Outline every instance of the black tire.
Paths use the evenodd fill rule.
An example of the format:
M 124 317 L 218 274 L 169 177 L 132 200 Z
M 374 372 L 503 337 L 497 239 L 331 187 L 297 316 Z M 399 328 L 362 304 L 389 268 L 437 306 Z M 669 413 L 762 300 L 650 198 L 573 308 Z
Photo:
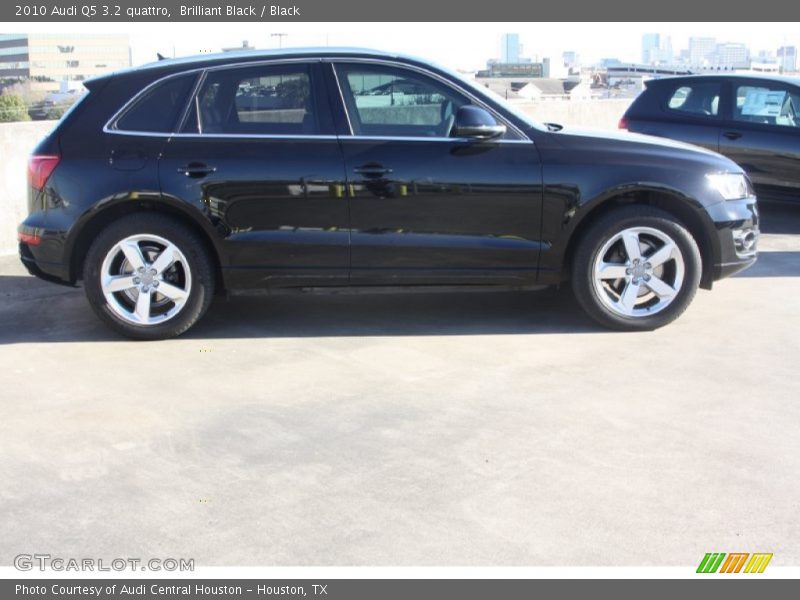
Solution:
M 677 319 L 688 307 L 695 295 L 701 278 L 702 260 L 696 241 L 685 227 L 672 215 L 662 210 L 642 205 L 631 205 L 615 209 L 602 217 L 585 231 L 576 248 L 571 266 L 571 283 L 577 300 L 587 314 L 599 323 L 611 329 L 627 331 L 640 331 L 657 329 Z M 648 310 L 658 310 L 653 314 L 625 315 L 615 311 L 608 303 L 614 304 L 614 294 L 625 289 L 630 280 L 626 278 L 596 283 L 594 269 L 598 255 L 610 241 L 623 232 L 635 228 L 649 228 L 657 231 L 671 239 L 679 251 L 683 269 L 682 278 L 674 276 L 676 284 L 680 278 L 679 290 L 660 310 L 657 305 L 648 309 L 646 301 L 637 312 L 644 313 Z M 656 304 L 662 299 L 642 283 L 644 297 L 650 296 L 649 302 Z M 605 250 L 603 260 L 614 252 L 623 253 L 624 243 L 620 241 L 622 245 Z M 675 270 L 678 260 L 671 260 L 662 268 L 668 276 L 668 269 Z M 627 257 L 623 255 L 619 260 L 626 261 Z M 645 231 L 643 238 L 646 242 L 648 237 Z M 640 261 L 647 261 L 643 253 Z M 651 236 L 650 240 L 660 241 Z M 618 300 L 623 300 L 620 292 Z
M 215 288 L 214 271 L 210 256 L 202 239 L 188 227 L 171 217 L 154 213 L 139 213 L 122 218 L 103 229 L 92 244 L 86 256 L 83 267 L 83 282 L 86 295 L 91 306 L 100 319 L 113 330 L 127 337 L 139 340 L 156 340 L 174 337 L 182 334 L 195 324 L 207 310 L 212 300 Z M 168 240 L 181 252 L 186 261 L 185 267 L 182 260 L 178 265 L 185 277 L 184 267 L 188 270 L 191 283 L 188 295 L 180 309 L 176 309 L 175 314 L 162 322 L 148 325 L 132 323 L 120 316 L 110 304 L 104 293 L 101 281 L 101 273 L 105 259 L 117 244 L 129 236 L 150 235 Z M 171 306 L 168 299 L 162 296 L 162 300 L 167 307 Z

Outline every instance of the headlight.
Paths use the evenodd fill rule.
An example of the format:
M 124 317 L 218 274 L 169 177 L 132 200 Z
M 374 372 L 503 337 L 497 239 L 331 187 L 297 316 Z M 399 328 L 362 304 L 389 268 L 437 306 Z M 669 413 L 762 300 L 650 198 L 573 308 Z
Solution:
M 746 176 L 741 173 L 714 173 L 705 175 L 709 181 L 712 188 L 716 190 L 726 200 L 733 200 L 745 198 L 751 196 L 750 188 Z

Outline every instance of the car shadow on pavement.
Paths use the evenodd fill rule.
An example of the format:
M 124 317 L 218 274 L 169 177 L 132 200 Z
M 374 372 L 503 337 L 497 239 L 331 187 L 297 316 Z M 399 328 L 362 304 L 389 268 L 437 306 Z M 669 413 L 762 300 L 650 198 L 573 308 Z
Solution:
M 295 294 L 267 296 L 216 298 L 208 312 L 182 339 L 269 338 L 348 336 L 421 336 L 594 333 L 607 331 L 586 317 L 567 288 L 528 292 L 499 292 L 320 294 Z M 25 276 L 0 278 L 0 297 L 4 298 L 0 311 L 0 344 L 48 342 L 128 341 L 106 328 L 92 312 L 81 289 L 56 286 Z
M 760 229 L 762 234 L 800 234 L 800 204 L 759 201 Z
M 747 269 L 733 276 L 746 278 L 759 277 L 796 277 L 800 276 L 800 251 L 761 251 L 755 264 Z
M 189 333 L 189 337 L 249 337 L 253 335 L 268 337 L 470 335 L 580 333 L 603 331 L 585 316 L 567 289 L 552 289 L 539 292 L 404 293 L 295 295 L 254 298 L 237 297 L 216 302 L 203 320 Z
M 567 286 L 537 292 L 404 293 L 336 294 L 301 294 L 249 297 L 217 298 L 204 318 L 181 339 L 230 339 L 346 336 L 436 336 L 582 333 L 608 332 L 584 315 Z M 104 326 L 89 308 L 81 289 L 55 285 L 22 274 L 0 276 L 0 344 L 49 342 L 128 341 Z M 760 252 L 757 263 L 736 277 L 800 277 L 800 254 L 794 234 L 800 233 L 800 209 L 796 206 L 766 203 L 762 208 L 762 232 L 772 235 L 771 250 Z

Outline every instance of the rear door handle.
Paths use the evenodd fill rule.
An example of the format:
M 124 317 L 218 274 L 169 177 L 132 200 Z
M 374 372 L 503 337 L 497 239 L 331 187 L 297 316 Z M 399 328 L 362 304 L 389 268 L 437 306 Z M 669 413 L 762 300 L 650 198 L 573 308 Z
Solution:
M 356 167 L 354 170 L 355 173 L 369 177 L 377 177 L 388 174 L 392 173 L 392 169 L 384 167 L 380 165 L 365 165 L 360 167 Z
M 738 139 L 742 137 L 742 134 L 738 132 L 732 131 L 728 131 L 723 133 L 723 136 L 730 140 L 734 140 Z
M 209 166 L 203 163 L 196 163 L 194 162 L 177 169 L 177 172 L 183 174 L 188 177 L 194 178 L 198 178 L 206 176 L 216 171 L 216 167 Z

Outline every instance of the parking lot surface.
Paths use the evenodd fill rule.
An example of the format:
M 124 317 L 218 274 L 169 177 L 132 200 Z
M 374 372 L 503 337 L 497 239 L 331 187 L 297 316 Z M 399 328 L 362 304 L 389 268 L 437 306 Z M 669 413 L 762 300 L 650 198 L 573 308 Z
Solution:
M 198 565 L 696 565 L 706 552 L 773 552 L 772 566 L 800 564 L 800 384 L 796 375 L 800 350 L 800 207 L 763 206 L 762 254 L 755 268 L 699 293 L 685 315 L 665 329 L 647 333 L 612 333 L 592 324 L 565 290 L 527 293 L 284 296 L 217 300 L 207 316 L 184 337 L 166 342 L 135 343 L 110 334 L 90 311 L 82 291 L 41 282 L 25 274 L 16 257 L 0 258 L 0 512 L 3 516 L 0 564 L 9 565 L 20 552 L 69 557 L 192 557 Z

